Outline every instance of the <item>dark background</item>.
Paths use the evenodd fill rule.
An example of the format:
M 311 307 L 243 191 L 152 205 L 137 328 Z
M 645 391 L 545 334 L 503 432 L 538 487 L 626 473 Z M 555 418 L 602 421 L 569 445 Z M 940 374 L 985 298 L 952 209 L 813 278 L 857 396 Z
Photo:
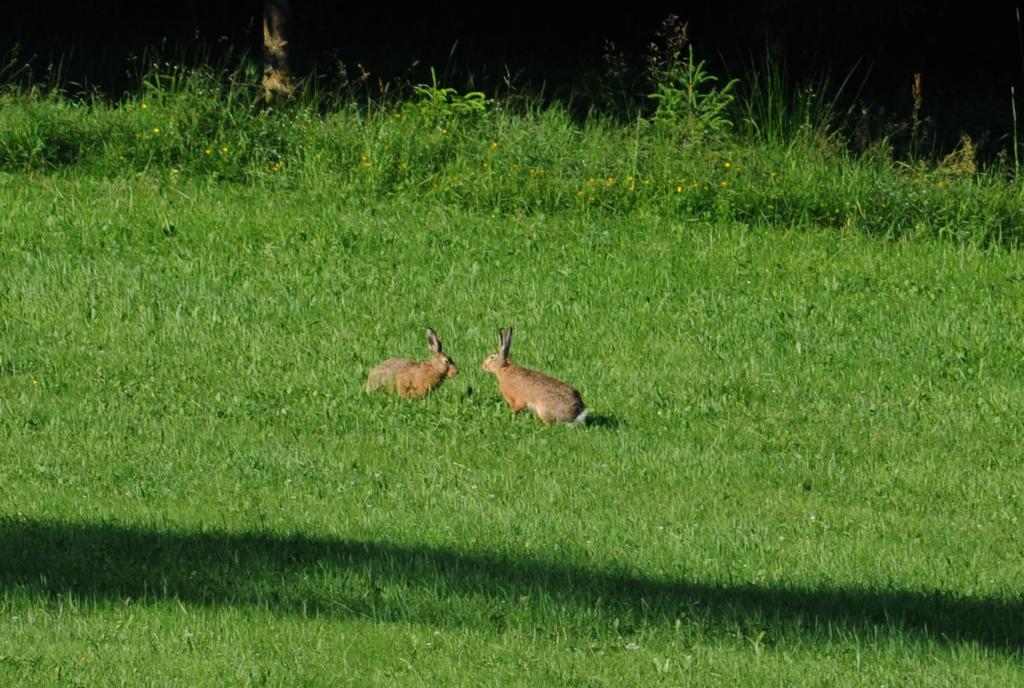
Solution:
M 1012 131 L 1010 87 L 1024 87 L 1024 53 L 1015 2 L 811 2 L 803 0 L 770 0 L 766 2 L 692 2 L 614 3 L 606 10 L 593 5 L 534 5 L 519 3 L 423 3 L 409 5 L 292 0 L 291 35 L 298 73 L 315 69 L 330 82 L 343 64 L 349 79 L 368 72 L 368 84 L 428 82 L 430 65 L 436 67 L 448 85 L 499 92 L 508 76 L 519 90 L 587 104 L 589 85 L 601 78 L 606 41 L 612 41 L 636 73 L 641 70 L 645 51 L 666 16 L 675 14 L 688 23 L 692 43 L 717 74 L 734 74 L 769 55 L 783 62 L 792 82 L 811 79 L 827 70 L 834 85 L 851 76 L 843 104 L 880 113 L 878 117 L 909 118 L 913 73 L 923 73 L 924 116 L 950 137 L 962 131 L 991 141 Z M 262 0 L 151 2 L 113 0 L 105 2 L 31 3 L 4 12 L 0 27 L 0 55 L 18 55 L 16 60 L 5 59 L 7 78 L 18 67 L 19 79 L 44 80 L 47 66 L 60 62 L 62 82 L 84 92 L 96 90 L 115 97 L 138 82 L 142 54 L 178 62 L 260 55 Z M 626 79 L 622 88 L 630 90 L 639 82 Z

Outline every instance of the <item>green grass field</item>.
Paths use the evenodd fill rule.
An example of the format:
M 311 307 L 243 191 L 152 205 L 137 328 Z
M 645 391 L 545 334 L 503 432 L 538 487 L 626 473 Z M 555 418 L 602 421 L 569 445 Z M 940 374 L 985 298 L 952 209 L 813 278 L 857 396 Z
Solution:
M 689 149 L 651 127 L 575 122 L 556 110 L 412 124 L 410 115 L 294 112 L 254 115 L 212 133 L 146 120 L 160 110 L 147 95 L 115 108 L 6 96 L 0 117 L 0 317 L 0 685 L 631 685 L 1010 686 L 1024 681 L 1024 346 L 1019 185 L 988 173 L 954 174 L 938 166 L 904 169 L 805 141 L 770 145 L 738 137 Z M 585 428 L 547 428 L 527 414 L 514 418 L 480 364 L 509 324 L 517 329 L 511 357 L 578 386 L 593 415 Z M 426 357 L 425 327 L 434 327 L 463 372 L 426 399 L 414 403 L 363 392 L 367 369 L 388 356 Z M 47 125 L 79 133 L 52 157 Z

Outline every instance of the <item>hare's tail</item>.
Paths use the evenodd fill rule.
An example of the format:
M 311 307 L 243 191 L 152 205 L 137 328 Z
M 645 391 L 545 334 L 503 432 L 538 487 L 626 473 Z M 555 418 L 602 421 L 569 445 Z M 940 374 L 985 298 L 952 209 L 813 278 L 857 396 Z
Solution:
M 583 409 L 579 415 L 572 421 L 569 424 L 570 427 L 574 427 L 584 423 L 589 415 L 589 409 Z

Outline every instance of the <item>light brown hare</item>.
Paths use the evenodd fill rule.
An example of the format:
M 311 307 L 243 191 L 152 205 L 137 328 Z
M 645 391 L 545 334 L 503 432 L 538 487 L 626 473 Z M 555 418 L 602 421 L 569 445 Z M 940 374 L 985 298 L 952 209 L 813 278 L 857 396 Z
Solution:
M 534 412 L 545 425 L 557 423 L 575 426 L 585 421 L 589 412 L 584 406 L 580 393 L 569 385 L 537 371 L 514 364 L 508 358 L 513 329 L 507 328 L 499 331 L 499 350 L 483 360 L 482 369 L 496 375 L 502 396 L 517 414 L 525 408 Z
M 367 390 L 372 391 L 382 388 L 396 392 L 400 397 L 407 398 L 423 397 L 440 386 L 446 378 L 453 378 L 459 373 L 453 360 L 442 351 L 442 344 L 433 329 L 427 327 L 427 337 L 432 356 L 428 361 L 416 361 L 405 358 L 393 358 L 383 361 L 370 370 L 367 380 Z

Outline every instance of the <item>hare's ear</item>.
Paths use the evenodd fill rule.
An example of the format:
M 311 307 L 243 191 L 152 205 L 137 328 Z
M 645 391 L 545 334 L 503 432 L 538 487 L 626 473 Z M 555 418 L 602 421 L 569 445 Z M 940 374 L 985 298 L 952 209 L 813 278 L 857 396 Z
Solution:
M 512 327 L 501 330 L 499 339 L 500 343 L 500 352 L 503 358 L 507 358 L 508 356 L 511 343 L 512 333 Z
M 442 353 L 442 345 L 435 332 L 433 329 L 428 327 L 427 330 L 427 337 L 430 348 L 434 353 Z

